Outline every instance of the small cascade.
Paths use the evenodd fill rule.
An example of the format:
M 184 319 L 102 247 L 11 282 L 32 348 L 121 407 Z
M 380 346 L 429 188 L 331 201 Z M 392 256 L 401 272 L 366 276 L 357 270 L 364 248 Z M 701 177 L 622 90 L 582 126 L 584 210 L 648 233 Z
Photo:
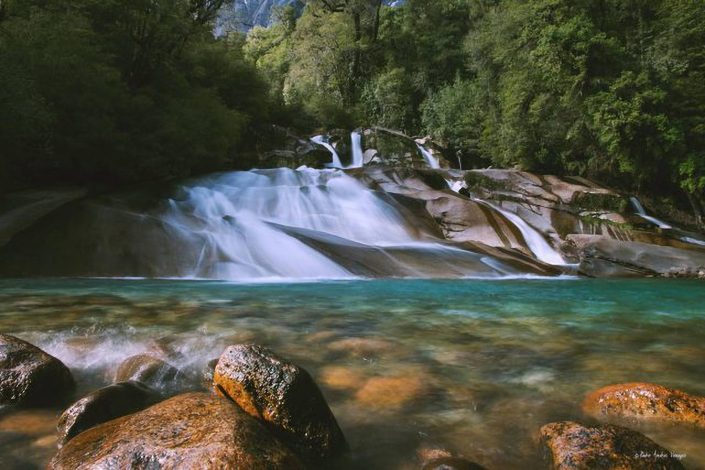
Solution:
M 681 240 L 687 243 L 688 243 L 705 247 L 705 239 L 694 238 L 693 236 L 684 236 L 680 238 L 682 239 Z
M 521 233 L 528 247 L 537 259 L 545 263 L 553 265 L 565 265 L 565 261 L 558 251 L 554 249 L 538 231 L 532 227 L 517 215 L 498 206 L 485 201 L 475 199 L 476 201 L 486 205 L 499 213 L 512 223 Z
M 432 169 L 439 169 L 440 165 L 438 159 L 431 154 L 422 144 L 416 143 L 418 149 L 428 166 Z
M 654 224 L 661 229 L 669 230 L 673 228 L 672 226 L 661 220 L 651 216 L 647 214 L 645 209 L 637 197 L 631 197 L 630 201 L 634 209 L 636 214 L 640 216 L 641 218 Z
M 361 168 L 363 165 L 363 155 L 362 142 L 361 144 L 362 137 L 360 133 L 354 130 L 351 134 L 352 161 L 352 163 L 346 168 Z
M 705 240 L 700 235 L 693 233 L 674 227 L 667 223 L 661 220 L 647 214 L 645 209 L 637 197 L 631 197 L 630 201 L 637 215 L 643 219 L 652 223 L 663 230 L 669 230 L 669 236 L 673 237 L 686 243 L 701 246 L 705 246 Z
M 447 178 L 446 177 L 446 182 L 451 190 L 457 193 L 460 193 L 462 189 L 467 189 L 467 183 L 462 179 L 455 180 Z
M 528 248 L 538 260 L 551 265 L 566 265 L 565 261 L 558 251 L 553 248 L 537 230 L 532 227 L 517 215 L 487 201 L 477 198 L 471 198 L 476 202 L 485 206 L 499 213 L 503 216 L 519 230 L 526 242 Z M 446 179 L 447 184 L 453 192 L 460 193 L 461 189 L 467 188 L 467 183 L 463 180 L 458 180 Z
M 343 168 L 342 163 L 336 150 L 327 140 L 323 135 L 318 135 L 311 138 L 310 140 L 315 143 L 321 145 L 330 151 L 332 158 L 332 162 L 327 166 L 331 168 Z

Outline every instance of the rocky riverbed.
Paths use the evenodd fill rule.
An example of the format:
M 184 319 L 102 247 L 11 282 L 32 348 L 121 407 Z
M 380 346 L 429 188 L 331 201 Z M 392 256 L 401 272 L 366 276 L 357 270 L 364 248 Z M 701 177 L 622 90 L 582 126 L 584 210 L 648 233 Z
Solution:
M 175 386 L 179 372 L 153 354 L 127 359 L 119 368 L 115 379 L 129 379 L 89 393 L 63 411 L 57 422 L 60 448 L 48 464 L 49 469 L 132 468 L 239 468 L 263 469 L 334 468 L 353 466 L 348 457 L 349 447 L 342 431 L 315 381 L 306 370 L 256 344 L 229 345 L 215 362 L 213 372 L 203 371 L 212 381 L 203 381 L 201 391 L 182 393 L 188 386 L 185 381 Z M 672 452 L 635 430 L 612 424 L 588 425 L 570 421 L 547 423 L 539 431 L 539 451 L 543 452 L 546 468 L 563 469 L 623 468 L 640 469 L 682 469 L 685 455 Z M 591 393 L 585 400 L 586 421 L 594 418 L 606 423 L 628 419 L 635 427 L 658 423 L 705 431 L 705 398 L 647 383 L 614 384 Z M 60 405 L 73 389 L 74 383 L 65 365 L 42 350 L 11 335 L 0 335 L 0 399 L 3 404 L 31 410 L 40 405 Z M 381 409 L 397 406 L 404 394 L 413 394 L 415 376 L 410 376 L 407 381 L 388 379 L 366 384 L 355 392 Z M 481 469 L 485 467 L 442 448 L 426 449 L 417 450 L 416 463 L 422 469 Z M 171 398 L 164 389 L 179 390 Z
M 648 461 L 663 468 L 700 468 L 703 464 L 703 378 L 700 364 L 705 336 L 700 319 L 700 281 L 394 281 L 370 281 L 281 285 L 235 285 L 226 283 L 149 281 L 33 281 L 26 283 L 4 281 L 0 303 L 2 329 L 31 344 L 5 337 L 3 372 L 7 390 L 30 390 L 21 383 L 41 385 L 45 400 L 21 402 L 22 393 L 3 394 L 20 400 L 3 405 L 0 416 L 0 461 L 4 467 L 39 468 L 48 464 L 69 469 L 90 454 L 99 462 L 125 462 L 137 455 L 176 459 L 184 465 L 206 452 L 199 442 L 207 438 L 215 462 L 243 462 L 256 467 L 262 458 L 296 468 L 443 468 L 593 468 L 596 462 L 613 462 L 616 468 L 648 468 Z M 239 451 L 248 438 L 258 440 L 256 456 Z M 54 371 L 70 370 L 71 382 L 64 374 L 34 375 L 46 364 Z

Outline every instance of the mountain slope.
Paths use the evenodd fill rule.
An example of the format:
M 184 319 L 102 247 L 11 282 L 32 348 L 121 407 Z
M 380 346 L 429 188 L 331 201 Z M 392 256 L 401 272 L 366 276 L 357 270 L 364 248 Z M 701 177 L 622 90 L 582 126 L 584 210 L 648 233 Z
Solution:
M 229 7 L 225 8 L 221 16 L 221 22 L 226 23 L 239 30 L 246 31 L 255 26 L 268 26 L 272 20 L 272 13 L 274 8 L 292 5 L 300 12 L 306 3 L 302 0 L 234 0 Z M 404 0 L 384 0 L 385 5 L 396 7 L 402 4 Z

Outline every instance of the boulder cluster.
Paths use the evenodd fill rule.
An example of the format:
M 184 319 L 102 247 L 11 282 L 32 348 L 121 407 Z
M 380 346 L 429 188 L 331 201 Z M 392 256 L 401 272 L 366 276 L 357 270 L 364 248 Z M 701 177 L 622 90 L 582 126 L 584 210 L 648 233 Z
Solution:
M 129 468 L 189 468 L 290 469 L 349 467 L 348 446 L 344 435 L 316 382 L 307 371 L 259 345 L 239 344 L 227 347 L 217 360 L 209 362 L 200 385 L 186 377 L 176 367 L 148 354 L 133 356 L 122 363 L 114 375 L 115 383 L 90 393 L 67 407 L 58 419 L 59 449 L 49 463 L 48 469 Z M 555 469 L 682 469 L 682 456 L 671 452 L 634 429 L 645 426 L 677 426 L 705 431 L 705 398 L 650 383 L 627 383 L 608 386 L 588 394 L 582 405 L 584 423 L 565 421 L 546 424 L 539 429 L 539 445 L 548 467 Z M 26 342 L 10 335 L 0 334 L 0 405 L 24 407 L 63 406 L 68 403 L 75 388 L 75 382 L 68 368 L 56 358 Z M 425 449 L 416 457 L 420 468 L 426 470 L 483 469 L 480 465 L 443 449 Z

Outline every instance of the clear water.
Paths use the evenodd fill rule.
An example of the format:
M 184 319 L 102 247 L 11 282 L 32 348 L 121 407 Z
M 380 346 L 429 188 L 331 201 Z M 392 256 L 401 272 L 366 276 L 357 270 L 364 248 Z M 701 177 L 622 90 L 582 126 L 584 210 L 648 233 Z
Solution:
M 565 419 L 587 421 L 579 407 L 586 392 L 611 383 L 646 380 L 705 396 L 705 286 L 702 282 L 659 280 L 545 280 L 459 281 L 389 280 L 272 284 L 239 284 L 205 281 L 109 280 L 66 280 L 0 281 L 0 330 L 31 341 L 60 358 L 72 369 L 79 382 L 78 395 L 108 383 L 111 370 L 125 357 L 155 348 L 155 343 L 172 352 L 172 362 L 196 376 L 209 360 L 218 356 L 227 343 L 258 342 L 307 368 L 318 381 L 352 446 L 352 468 L 417 468 L 416 455 L 420 448 L 438 446 L 450 449 L 490 468 L 542 468 L 535 434 L 542 424 Z M 0 468 L 42 468 L 55 451 L 54 427 L 59 410 L 5 410 L 0 413 Z M 651 429 L 647 435 L 671 450 L 686 455 L 686 468 L 705 468 L 705 436 L 680 429 Z

